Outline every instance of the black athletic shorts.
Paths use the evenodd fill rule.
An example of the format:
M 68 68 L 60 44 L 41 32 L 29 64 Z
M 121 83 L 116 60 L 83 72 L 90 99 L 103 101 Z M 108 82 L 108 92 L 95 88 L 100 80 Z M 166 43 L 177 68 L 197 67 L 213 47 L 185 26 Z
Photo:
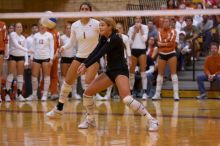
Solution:
M 74 57 L 62 57 L 61 60 L 61 64 L 65 64 L 63 63 L 67 64 L 71 64 L 74 59 Z
M 87 58 L 82 58 L 74 57 L 74 60 L 77 60 L 78 62 L 83 63 L 86 59 Z
M 0 55 L 4 55 L 4 51 L 2 49 L 0 52 Z
M 177 55 L 176 54 L 175 52 L 165 55 L 166 54 L 160 54 L 159 52 L 159 58 L 162 60 L 168 61 L 169 59 Z
M 131 54 L 137 58 L 142 55 L 146 55 L 146 49 L 131 49 Z
M 82 58 L 74 57 L 74 60 L 76 60 L 81 63 L 82 63 L 88 58 Z M 98 59 L 97 63 L 100 64 L 99 60 Z
M 10 55 L 8 60 L 11 61 L 17 61 L 15 62 L 21 61 L 25 61 L 25 56 L 16 56 Z
M 125 67 L 119 69 L 113 70 L 109 70 L 107 69 L 106 73 L 105 71 L 106 74 L 110 79 L 113 83 L 115 83 L 116 77 L 119 75 L 124 75 L 128 77 L 129 79 L 129 73 L 128 68 L 123 68 Z
M 50 59 L 35 59 L 34 57 L 33 62 L 40 64 L 44 63 L 45 62 L 50 62 Z

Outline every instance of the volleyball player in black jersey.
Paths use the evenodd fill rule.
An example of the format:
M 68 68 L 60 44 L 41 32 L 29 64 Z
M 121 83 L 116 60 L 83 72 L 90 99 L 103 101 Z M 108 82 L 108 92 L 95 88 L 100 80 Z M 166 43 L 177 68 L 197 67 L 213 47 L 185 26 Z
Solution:
M 83 104 L 87 111 L 87 115 L 85 119 L 79 124 L 78 128 L 86 129 L 90 127 L 95 127 L 94 111 L 95 105 L 93 99 L 93 95 L 107 88 L 115 83 L 118 88 L 120 96 L 123 100 L 123 102 L 129 106 L 132 110 L 136 111 L 143 116 L 147 118 L 149 125 L 149 131 L 154 131 L 158 130 L 158 124 L 157 120 L 152 117 L 143 105 L 132 97 L 130 92 L 129 81 L 129 73 L 125 58 L 124 57 L 124 45 L 120 34 L 117 34 L 115 29 L 116 25 L 115 21 L 111 18 L 104 18 L 100 20 L 100 33 L 101 37 L 97 46 L 93 52 L 89 56 L 78 68 L 78 74 L 84 74 L 87 68 L 99 60 L 102 56 L 107 55 L 107 68 L 106 72 L 99 75 L 88 87 L 85 91 L 83 96 Z

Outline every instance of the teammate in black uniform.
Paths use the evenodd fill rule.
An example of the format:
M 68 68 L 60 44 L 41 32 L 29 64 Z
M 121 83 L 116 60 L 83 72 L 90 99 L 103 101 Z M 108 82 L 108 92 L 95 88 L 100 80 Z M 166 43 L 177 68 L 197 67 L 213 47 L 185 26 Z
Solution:
M 107 55 L 107 68 L 106 72 L 99 75 L 89 86 L 85 91 L 83 96 L 83 104 L 87 111 L 87 115 L 85 119 L 79 124 L 78 128 L 86 129 L 90 127 L 95 127 L 94 110 L 95 105 L 93 99 L 93 95 L 107 88 L 115 83 L 118 88 L 120 96 L 123 100 L 123 102 L 129 106 L 133 110 L 146 117 L 149 123 L 149 131 L 156 131 L 158 128 L 158 124 L 157 120 L 152 117 L 143 105 L 132 97 L 130 92 L 129 83 L 129 73 L 125 58 L 124 57 L 124 46 L 123 41 L 120 35 L 116 33 L 116 28 L 115 30 L 116 25 L 115 21 L 111 18 L 104 18 L 100 20 L 100 33 L 101 37 L 98 44 L 96 48 L 89 56 L 79 67 L 77 73 L 81 74 L 85 73 L 86 69 L 91 65 L 99 60 L 102 56 Z

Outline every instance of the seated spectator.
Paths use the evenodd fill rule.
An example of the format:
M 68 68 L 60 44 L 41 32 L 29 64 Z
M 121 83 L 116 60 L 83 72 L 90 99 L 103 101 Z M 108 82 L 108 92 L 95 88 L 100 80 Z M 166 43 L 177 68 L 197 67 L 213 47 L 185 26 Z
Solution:
M 197 82 L 200 93 L 199 97 L 198 95 L 197 98 L 198 99 L 203 99 L 207 97 L 206 90 L 205 91 L 204 81 L 208 81 L 210 82 L 217 81 L 218 85 L 219 88 L 220 86 L 220 54 L 218 52 L 218 44 L 213 42 L 212 42 L 210 46 L 211 55 L 207 56 L 206 60 L 205 61 L 204 69 L 204 73 L 197 76 Z
M 195 40 L 194 47 L 192 41 L 192 40 L 197 37 L 200 32 L 198 28 L 197 27 L 193 25 L 193 18 L 190 16 L 189 16 L 185 18 L 186 24 L 187 25 L 183 28 L 183 32 L 184 30 L 186 34 L 186 40 L 190 42 L 190 48 L 195 49 L 195 53 L 194 55 L 196 56 L 194 56 L 190 59 L 193 60 L 193 57 L 194 57 L 195 60 L 198 60 L 200 53 L 200 46 L 198 40 Z
M 145 72 L 148 79 L 147 86 L 147 94 L 150 98 L 151 97 L 155 94 L 155 87 L 153 87 L 153 83 L 155 82 L 156 78 L 155 72 L 157 69 L 155 61 L 157 57 L 158 49 L 157 45 L 156 47 L 156 42 L 155 38 L 151 36 L 151 38 L 150 36 L 148 40 L 147 51 L 147 65 L 146 72 Z
M 152 20 L 148 20 L 148 21 L 147 25 L 149 30 L 148 34 L 148 38 L 153 37 L 156 39 L 157 39 L 158 32 L 157 29 Z
M 198 24 L 198 27 L 200 31 L 204 33 L 203 38 L 203 50 L 204 52 L 208 52 L 208 49 L 212 40 L 212 38 L 211 31 L 209 29 L 213 27 L 213 20 L 210 20 L 208 15 L 203 15 L 203 21 Z
M 186 34 L 184 31 L 181 31 L 179 34 L 179 42 L 177 46 L 177 53 L 178 57 L 179 69 L 183 71 L 185 70 L 185 57 L 191 50 L 189 47 L 189 43 L 187 42 L 185 38 Z

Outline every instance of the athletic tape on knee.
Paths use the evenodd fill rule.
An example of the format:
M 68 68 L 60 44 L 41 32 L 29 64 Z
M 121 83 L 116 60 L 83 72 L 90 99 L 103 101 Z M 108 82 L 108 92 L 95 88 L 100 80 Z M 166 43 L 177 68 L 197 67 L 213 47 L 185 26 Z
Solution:
M 88 115 L 90 115 L 90 118 L 95 118 L 93 117 L 94 113 L 95 103 L 94 104 L 93 96 L 88 96 L 84 94 L 83 95 L 83 105 L 86 109 Z
M 140 114 L 144 116 L 148 114 L 147 110 L 146 109 L 141 103 L 136 100 L 131 96 L 126 96 L 123 100 L 124 103 L 128 106 L 134 111 L 139 113 Z
M 83 95 L 83 106 L 88 107 L 86 106 L 90 107 L 88 106 L 94 106 L 93 96 L 88 96 L 84 94 Z
M 131 73 L 129 73 L 130 85 L 130 89 L 132 90 L 134 85 L 135 79 L 135 74 Z
M 142 83 L 142 87 L 145 91 L 147 88 L 147 80 L 146 73 L 145 72 L 141 72 Z
M 24 82 L 23 79 L 23 75 L 17 75 L 17 88 L 21 91 L 22 91 L 23 83 Z
M 11 85 L 13 80 L 13 74 L 10 74 L 7 76 L 6 89 L 9 90 L 11 89 Z
M 59 102 L 64 103 L 65 103 L 66 100 L 70 92 L 71 92 L 72 86 L 68 84 L 64 81 L 61 88 Z

